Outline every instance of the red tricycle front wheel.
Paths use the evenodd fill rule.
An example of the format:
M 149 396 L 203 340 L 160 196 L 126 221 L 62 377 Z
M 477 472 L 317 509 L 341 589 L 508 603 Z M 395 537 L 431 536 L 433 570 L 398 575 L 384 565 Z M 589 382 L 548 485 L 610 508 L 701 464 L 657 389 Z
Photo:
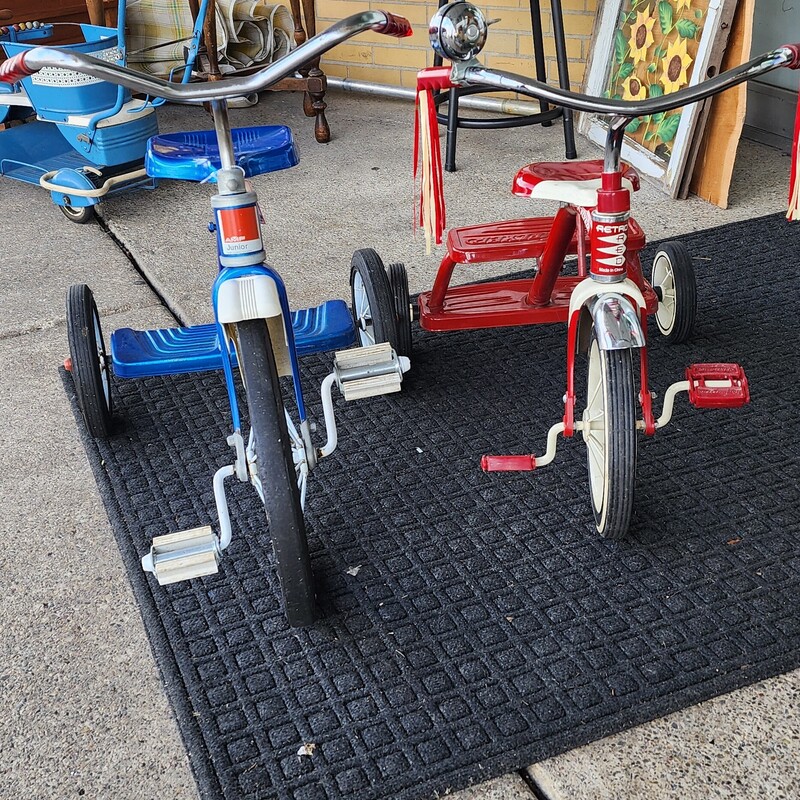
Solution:
M 587 460 L 591 501 L 597 531 L 605 538 L 622 539 L 629 529 L 633 506 L 637 451 L 636 428 L 637 407 L 632 353 L 631 349 L 613 350 L 601 350 L 594 332 L 589 345 L 586 404 L 582 419 L 582 435 L 587 447 Z

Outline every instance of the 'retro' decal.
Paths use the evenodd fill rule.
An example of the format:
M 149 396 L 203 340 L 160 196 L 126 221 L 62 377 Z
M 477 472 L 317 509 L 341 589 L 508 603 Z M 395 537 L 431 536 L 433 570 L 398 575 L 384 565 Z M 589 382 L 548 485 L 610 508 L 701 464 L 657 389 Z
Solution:
M 625 271 L 625 260 L 628 223 L 626 221 L 620 224 L 595 223 L 593 232 L 592 263 L 592 272 L 599 275 L 618 275 Z

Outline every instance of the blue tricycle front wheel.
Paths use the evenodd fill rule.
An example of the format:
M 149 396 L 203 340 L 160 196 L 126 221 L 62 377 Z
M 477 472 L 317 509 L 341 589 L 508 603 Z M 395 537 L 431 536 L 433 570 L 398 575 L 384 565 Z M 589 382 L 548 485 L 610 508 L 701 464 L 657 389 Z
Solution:
M 315 622 L 316 612 L 314 584 L 297 479 L 276 365 L 267 325 L 263 319 L 237 322 L 238 354 L 244 382 L 256 457 L 256 470 L 261 486 L 287 621 L 293 626 L 306 626 Z

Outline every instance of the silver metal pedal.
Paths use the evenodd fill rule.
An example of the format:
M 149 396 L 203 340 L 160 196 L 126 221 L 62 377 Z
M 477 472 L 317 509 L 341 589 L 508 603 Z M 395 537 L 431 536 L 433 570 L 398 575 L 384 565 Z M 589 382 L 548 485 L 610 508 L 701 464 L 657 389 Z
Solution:
M 365 347 L 355 348 L 336 352 L 334 360 L 334 372 L 337 384 L 346 401 L 393 393 L 400 391 L 403 373 L 411 367 L 408 357 L 397 355 L 388 342 Z
M 209 525 L 197 528 L 154 537 L 150 552 L 141 559 L 143 569 L 154 574 L 159 584 L 163 585 L 217 573 L 220 554 L 219 542 Z

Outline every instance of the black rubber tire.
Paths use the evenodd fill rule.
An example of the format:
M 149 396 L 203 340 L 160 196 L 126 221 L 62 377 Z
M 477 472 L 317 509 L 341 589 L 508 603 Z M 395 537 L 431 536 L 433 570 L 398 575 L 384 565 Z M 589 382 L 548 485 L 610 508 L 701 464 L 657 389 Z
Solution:
M 83 207 L 76 207 L 68 205 L 59 205 L 58 207 L 67 219 L 77 224 L 86 224 L 94 220 L 96 216 L 95 206 L 91 205 Z
M 96 438 L 106 438 L 112 431 L 112 409 L 110 367 L 100 325 L 99 313 L 91 291 L 86 284 L 73 284 L 68 290 L 66 302 L 66 321 L 71 363 L 71 373 L 79 405 L 89 433 Z
M 692 334 L 696 318 L 697 292 L 695 275 L 691 256 L 685 245 L 680 242 L 668 242 L 659 246 L 652 267 L 651 282 L 659 297 L 659 307 L 655 316 L 658 328 L 668 342 L 675 344 L 687 341 Z
M 589 366 L 587 378 L 587 413 L 595 380 L 600 380 L 596 401 L 601 403 L 605 424 L 601 434 L 594 440 L 602 442 L 602 452 L 598 454 L 596 443 L 594 449 L 585 432 L 591 501 L 597 532 L 606 539 L 621 539 L 626 535 L 630 525 L 634 501 L 637 452 L 636 423 L 636 398 L 632 351 L 628 349 L 618 350 L 600 350 L 593 330 L 589 348 Z
M 396 353 L 411 358 L 413 348 L 411 326 L 413 315 L 408 285 L 407 271 L 403 263 L 393 263 L 388 266 L 388 277 L 396 315 L 397 339 Z
M 358 343 L 363 347 L 388 341 L 394 350 L 398 352 L 398 336 L 393 297 L 387 274 L 382 261 L 376 251 L 368 248 L 355 251 L 351 263 L 350 278 L 352 309 Z
M 248 320 L 237 324 L 239 353 L 252 429 L 254 434 L 258 469 L 283 598 L 286 617 L 290 625 L 298 627 L 312 624 L 316 617 L 314 583 L 299 493 L 276 366 L 267 327 L 263 320 Z

